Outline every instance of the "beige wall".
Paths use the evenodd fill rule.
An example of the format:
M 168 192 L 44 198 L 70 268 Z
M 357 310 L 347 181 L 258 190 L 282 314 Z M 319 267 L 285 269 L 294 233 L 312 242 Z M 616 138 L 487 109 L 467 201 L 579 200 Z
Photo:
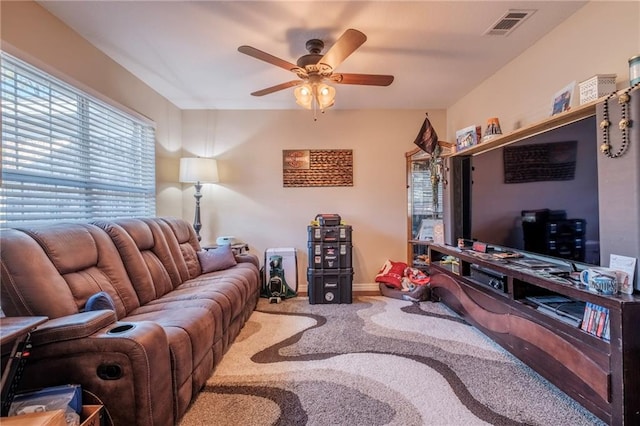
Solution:
M 248 242 L 252 250 L 262 257 L 265 249 L 279 247 L 295 247 L 298 254 L 299 285 L 306 289 L 307 245 L 307 226 L 317 213 L 338 213 L 353 229 L 353 246 L 354 288 L 361 289 L 371 288 L 375 274 L 386 259 L 406 260 L 406 222 L 407 218 L 405 152 L 414 148 L 413 141 L 424 119 L 424 111 L 359 111 L 329 110 L 314 122 L 312 112 L 304 110 L 289 111 L 183 111 L 183 140 L 185 155 L 215 156 L 218 160 L 221 184 L 204 186 L 202 204 L 203 242 L 215 241 L 216 236 L 231 235 Z M 352 149 L 354 162 L 354 187 L 284 188 L 282 178 L 282 153 L 283 149 Z M 188 185 L 183 195 L 184 217 L 192 220 L 194 207 L 193 187 Z M 444 111 L 430 111 L 429 116 L 437 131 L 444 132 L 446 119 Z
M 464 97 L 447 110 L 447 131 L 449 140 L 455 140 L 455 131 L 473 124 L 478 124 L 485 128 L 487 117 L 499 117 L 503 133 L 544 119 L 550 115 L 553 95 L 572 81 L 576 82 L 572 105 L 579 105 L 579 94 L 577 84 L 597 74 L 617 74 L 617 88 L 629 87 L 628 58 L 640 54 L 640 2 L 591 1 L 543 38 Z

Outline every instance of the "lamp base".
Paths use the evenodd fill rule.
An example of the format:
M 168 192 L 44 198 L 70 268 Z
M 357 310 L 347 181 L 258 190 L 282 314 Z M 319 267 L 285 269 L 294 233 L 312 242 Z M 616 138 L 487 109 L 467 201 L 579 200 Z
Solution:
M 196 199 L 195 206 L 195 211 L 193 228 L 194 228 L 198 240 L 200 243 L 201 239 L 200 231 L 202 227 L 200 216 L 200 200 L 202 197 L 201 191 L 202 185 L 199 181 L 195 185 L 195 189 L 196 191 L 194 195 L 195 201 Z

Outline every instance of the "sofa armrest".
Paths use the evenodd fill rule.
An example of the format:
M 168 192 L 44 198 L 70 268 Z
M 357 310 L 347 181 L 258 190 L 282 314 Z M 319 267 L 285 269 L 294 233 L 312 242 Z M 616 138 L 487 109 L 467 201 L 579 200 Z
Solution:
M 245 253 L 241 254 L 235 255 L 236 261 L 239 263 L 253 263 L 256 267 L 256 268 L 260 269 L 259 260 L 257 256 L 251 253 Z
M 20 389 L 28 389 L 74 383 L 96 395 L 103 403 L 114 425 L 174 425 L 176 412 L 173 396 L 174 388 L 171 355 L 165 331 L 160 325 L 150 321 L 130 322 L 115 322 L 112 311 L 92 311 L 51 320 L 39 333 L 33 333 L 31 353 L 20 385 Z M 86 335 L 93 329 L 93 334 Z
M 116 316 L 114 311 L 106 310 L 99 310 L 97 311 L 85 312 L 53 319 L 41 325 L 32 333 L 31 338 L 34 345 L 38 345 L 42 343 L 48 343 L 66 340 L 70 340 L 82 338 L 90 336 L 102 329 L 116 322 Z

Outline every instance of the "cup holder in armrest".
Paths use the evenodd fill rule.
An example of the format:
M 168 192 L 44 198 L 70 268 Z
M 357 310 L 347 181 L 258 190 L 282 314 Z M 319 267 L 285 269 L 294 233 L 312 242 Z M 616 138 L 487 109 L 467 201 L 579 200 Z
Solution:
M 107 334 L 112 335 L 116 334 L 120 334 L 130 330 L 134 328 L 136 326 L 133 324 L 121 324 L 107 331 Z
M 97 369 L 97 374 L 101 379 L 106 380 L 117 380 L 121 378 L 123 374 L 123 371 L 121 366 L 117 364 L 100 364 Z

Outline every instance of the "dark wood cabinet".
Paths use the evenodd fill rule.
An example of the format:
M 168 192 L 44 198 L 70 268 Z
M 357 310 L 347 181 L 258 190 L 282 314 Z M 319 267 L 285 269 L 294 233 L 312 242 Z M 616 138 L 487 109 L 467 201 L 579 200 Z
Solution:
M 584 264 L 522 252 L 526 258 L 552 264 L 551 268 L 530 268 L 486 254 L 444 245 L 414 241 L 414 244 L 423 244 L 427 250 L 431 277 L 432 298 L 443 302 L 503 347 L 596 415 L 612 425 L 640 425 L 640 296 L 621 294 L 608 296 L 594 293 L 557 273 L 559 269 L 568 272 L 590 267 Z M 530 302 L 530 298 L 543 295 L 566 297 L 579 302 L 592 303 L 608 310 L 610 335 L 608 341 L 582 330 L 580 326 L 560 320 Z M 487 271 L 496 276 L 496 282 L 477 275 L 476 270 Z M 555 274 L 548 273 L 553 268 Z

